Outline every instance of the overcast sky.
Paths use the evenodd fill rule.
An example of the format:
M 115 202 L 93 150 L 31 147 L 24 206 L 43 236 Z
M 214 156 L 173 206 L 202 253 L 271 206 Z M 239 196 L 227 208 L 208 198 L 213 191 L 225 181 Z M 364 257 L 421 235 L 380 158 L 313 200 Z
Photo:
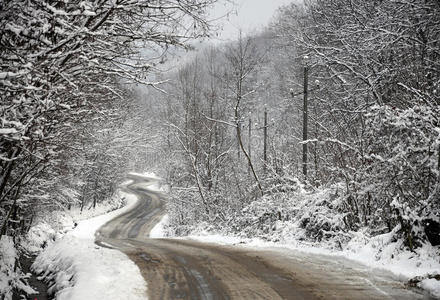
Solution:
M 220 40 L 227 40 L 236 39 L 238 35 L 238 30 L 241 28 L 244 33 L 248 33 L 260 29 L 269 23 L 274 14 L 279 6 L 299 1 L 291 0 L 234 0 L 237 4 L 235 8 L 236 13 L 230 14 L 228 18 L 224 18 L 221 22 L 223 29 L 220 33 Z M 224 5 L 218 4 L 213 12 L 214 16 L 226 15 L 227 10 Z

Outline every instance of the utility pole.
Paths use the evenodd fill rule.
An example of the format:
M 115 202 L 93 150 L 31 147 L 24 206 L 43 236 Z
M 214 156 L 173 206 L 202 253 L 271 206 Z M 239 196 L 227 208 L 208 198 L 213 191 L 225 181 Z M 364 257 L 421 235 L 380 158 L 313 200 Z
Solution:
M 438 174 L 438 180 L 440 183 L 440 146 L 439 144 L 438 151 L 438 168 L 439 174 L 438 172 L 439 176 Z
M 240 159 L 240 143 L 238 135 L 237 137 L 237 157 L 239 161 Z M 241 132 L 241 123 L 240 121 L 237 121 L 237 126 L 240 126 L 239 128 L 240 128 L 239 132 Z
M 304 93 L 303 112 L 303 173 L 305 180 L 307 177 L 307 144 L 306 142 L 308 138 L 307 134 L 308 130 L 307 126 L 308 120 L 308 108 L 307 106 L 308 102 L 307 98 L 308 94 L 308 68 L 306 65 L 304 68 L 304 88 L 303 95 Z
M 264 115 L 264 149 L 263 153 L 264 167 L 264 171 L 266 171 L 267 159 L 267 108 L 265 108 Z
M 252 134 L 252 126 L 251 115 L 249 112 L 249 123 L 248 140 L 248 153 L 250 158 L 252 157 L 251 154 L 251 150 Z M 248 172 L 250 175 L 250 164 L 248 168 Z

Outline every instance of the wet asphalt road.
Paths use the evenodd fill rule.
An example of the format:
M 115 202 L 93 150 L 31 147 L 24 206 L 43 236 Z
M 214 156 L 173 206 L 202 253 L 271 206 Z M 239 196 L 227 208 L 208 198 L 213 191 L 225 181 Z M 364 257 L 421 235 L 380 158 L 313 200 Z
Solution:
M 142 177 L 130 175 L 133 183 L 127 186 L 128 191 L 137 195 L 139 200 L 132 210 L 115 218 L 100 228 L 96 235 L 96 244 L 103 246 L 110 246 L 127 254 L 138 266 L 148 285 L 148 299 L 292 299 L 296 300 L 327 299 L 400 299 L 432 299 L 418 290 L 409 289 L 392 275 L 386 272 L 374 271 L 364 266 L 341 258 L 307 254 L 292 250 L 277 250 L 273 249 L 257 250 L 245 247 L 218 245 L 178 239 L 149 239 L 149 232 L 160 220 L 165 212 L 165 198 L 159 193 L 147 190 L 148 180 Z

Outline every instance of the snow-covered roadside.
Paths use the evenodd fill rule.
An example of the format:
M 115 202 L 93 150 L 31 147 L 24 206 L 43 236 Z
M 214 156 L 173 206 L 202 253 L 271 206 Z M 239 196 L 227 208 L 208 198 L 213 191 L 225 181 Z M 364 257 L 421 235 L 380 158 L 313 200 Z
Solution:
M 163 216 L 160 222 L 156 224 L 150 232 L 149 238 L 161 238 L 165 237 L 165 228 L 168 224 L 169 218 L 168 214 L 167 214 Z
M 28 277 L 27 275 L 22 273 L 20 270 L 15 268 L 16 261 L 18 258 L 18 254 L 13 241 L 12 237 L 3 235 L 0 239 L 0 298 L 7 300 L 12 299 L 12 293 L 13 289 L 23 290 L 29 294 L 36 293 L 33 289 L 23 282 L 22 279 Z
M 126 203 L 125 194 L 119 190 L 113 197 L 93 208 L 86 207 L 82 210 L 77 206 L 73 207 L 69 210 L 57 211 L 50 212 L 37 219 L 36 224 L 32 226 L 21 244 L 27 251 L 35 253 L 39 252 L 48 244 L 63 237 L 67 233 L 71 231 L 79 222 L 114 211 L 128 204 Z M 121 184 L 122 187 L 132 183 L 132 179 Z
M 32 274 L 25 274 L 21 269 L 21 265 L 19 261 L 19 256 L 36 255 L 53 242 L 59 240 L 74 228 L 76 224 L 82 220 L 90 219 L 95 216 L 102 215 L 119 208 L 125 205 L 127 201 L 122 193 L 116 193 L 113 197 L 93 208 L 87 206 L 82 210 L 78 207 L 73 207 L 67 210 L 49 212 L 39 216 L 35 220 L 36 224 L 30 228 L 29 232 L 24 236 L 18 236 L 14 243 L 12 237 L 8 236 L 2 236 L 0 240 L 0 298 L 8 300 L 12 298 L 13 289 L 19 293 L 24 292 L 28 294 L 33 294 L 36 292 L 29 285 L 28 280 Z M 131 180 L 122 184 L 122 186 L 131 183 Z
M 417 277 L 419 278 L 414 284 L 423 289 L 427 290 L 432 296 L 440 299 L 440 281 L 432 278 L 428 278 L 427 275 L 440 275 L 440 260 L 438 254 L 438 248 L 426 245 L 416 250 L 416 253 L 399 250 L 401 245 L 397 242 L 391 241 L 393 233 L 384 234 L 369 239 L 360 234 L 355 238 L 351 240 L 343 250 L 331 250 L 308 243 L 292 239 L 281 242 L 275 242 L 265 241 L 259 238 L 246 238 L 229 235 L 225 235 L 220 233 L 216 234 L 205 230 L 193 231 L 190 235 L 182 237 L 172 237 L 179 239 L 189 239 L 202 242 L 213 243 L 224 245 L 236 245 L 242 247 L 273 249 L 279 251 L 284 251 L 293 250 L 307 253 L 341 257 L 360 263 L 370 268 L 389 271 L 396 275 L 396 277 L 404 281 Z M 167 229 L 169 218 L 167 214 L 162 219 L 151 231 L 151 237 L 156 238 L 170 237 Z
M 62 238 L 51 244 L 39 254 L 33 265 L 34 271 L 41 275 L 42 279 L 49 280 L 52 284 L 50 292 L 54 292 L 57 299 L 128 299 L 133 300 L 146 298 L 147 286 L 137 266 L 124 254 L 115 250 L 100 247 L 94 244 L 96 230 L 111 219 L 129 210 L 135 205 L 137 200 L 133 194 L 122 193 L 127 201 L 127 206 L 103 215 L 82 221 Z

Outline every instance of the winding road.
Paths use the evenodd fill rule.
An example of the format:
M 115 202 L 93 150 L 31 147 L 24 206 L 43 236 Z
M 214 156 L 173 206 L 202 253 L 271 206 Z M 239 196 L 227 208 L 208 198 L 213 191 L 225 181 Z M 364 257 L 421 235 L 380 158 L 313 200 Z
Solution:
M 128 178 L 134 181 L 126 188 L 140 199 L 131 211 L 119 216 L 102 226 L 96 234 L 96 241 L 98 245 L 115 248 L 123 252 L 136 263 L 148 284 L 148 298 L 152 300 L 159 299 L 311 299 L 428 299 L 432 299 L 418 290 L 406 288 L 404 284 L 392 275 L 385 272 L 374 271 L 362 265 L 341 258 L 307 254 L 298 251 L 269 249 L 257 250 L 246 247 L 224 246 L 179 239 L 149 239 L 150 230 L 160 221 L 165 212 L 165 199 L 160 193 L 149 191 L 147 184 L 153 180 L 131 174 Z

